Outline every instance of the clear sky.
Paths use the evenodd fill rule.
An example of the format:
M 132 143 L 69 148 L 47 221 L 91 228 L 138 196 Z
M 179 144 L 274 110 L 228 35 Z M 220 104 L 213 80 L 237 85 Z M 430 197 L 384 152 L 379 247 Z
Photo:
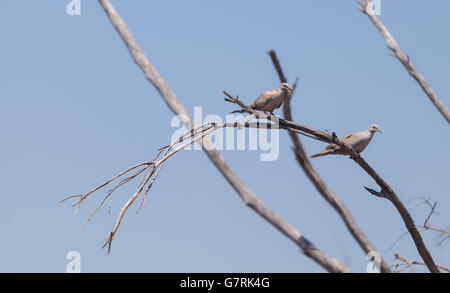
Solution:
M 0 107 L 1 142 L 0 147 L 0 272 L 66 272 L 67 252 L 75 250 L 81 254 L 81 272 L 324 272 L 322 268 L 301 253 L 298 247 L 244 205 L 235 192 L 201 151 L 184 151 L 169 159 L 151 191 L 149 201 L 139 215 L 135 213 L 138 202 L 131 207 L 116 235 L 110 256 L 101 247 L 122 206 L 139 184 L 136 180 L 115 193 L 111 214 L 103 207 L 78 236 L 78 228 L 104 196 L 106 189 L 86 200 L 76 217 L 69 203 L 59 206 L 57 202 L 68 195 L 84 193 L 128 166 L 152 159 L 159 147 L 168 143 L 176 128 L 171 127 L 172 113 L 134 63 L 97 1 L 82 0 L 81 16 L 68 16 L 65 9 L 70 0 L 34 1 L 5 0 L 1 2 Z M 191 114 L 201 105 L 204 116 L 214 114 L 223 117 L 236 107 L 223 101 L 222 89 L 238 95 L 249 103 L 262 91 L 277 87 L 278 78 L 266 51 L 275 48 L 290 83 L 299 76 L 300 82 L 292 103 L 293 117 L 298 122 L 318 129 L 334 131 L 340 136 L 365 129 L 370 123 L 378 124 L 383 133 L 376 135 L 362 155 L 388 182 L 407 206 L 412 208 L 418 203 L 407 201 L 419 197 L 426 197 L 438 202 L 436 215 L 431 220 L 432 226 L 450 227 L 449 156 L 449 126 L 415 82 L 388 52 L 384 40 L 366 16 L 358 12 L 356 1 L 206 1 L 116 1 L 112 2 L 153 64 Z M 278 160 L 261 163 L 259 151 L 220 151 L 232 168 L 256 195 L 321 249 L 357 272 L 365 272 L 367 263 L 364 254 L 333 209 L 323 200 L 294 160 L 289 135 L 281 131 Z M 382 1 L 381 19 L 446 106 L 450 108 L 448 16 L 450 1 Z M 397 252 L 410 259 L 418 259 L 418 254 L 409 235 L 392 248 L 388 249 L 406 229 L 395 209 L 388 201 L 369 195 L 362 186 L 378 187 L 358 165 L 343 156 L 314 158 L 313 165 L 331 189 L 343 200 L 366 235 L 389 263 L 393 263 L 392 253 Z M 450 244 L 438 247 L 439 235 L 429 232 L 422 234 L 437 263 L 450 266 Z M 302 137 L 308 155 L 322 150 L 324 143 Z M 424 205 L 411 210 L 416 223 L 422 225 L 428 210 Z M 417 266 L 415 271 L 427 271 Z

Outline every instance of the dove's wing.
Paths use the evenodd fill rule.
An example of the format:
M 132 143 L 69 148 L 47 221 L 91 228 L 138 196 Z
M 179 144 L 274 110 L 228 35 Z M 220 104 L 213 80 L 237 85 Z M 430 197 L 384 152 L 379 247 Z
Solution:
M 283 101 L 284 100 L 280 98 L 278 101 L 278 103 L 275 108 L 276 109 L 280 108 L 281 104 L 282 106 Z
M 329 149 L 327 150 L 334 149 L 338 149 L 340 148 L 337 144 L 333 143 L 331 144 L 330 144 L 324 149 Z M 344 140 L 347 144 L 349 140 L 353 135 L 354 134 L 350 134 L 346 136 L 342 139 L 343 142 Z
M 342 141 L 350 145 L 352 145 L 357 141 L 359 136 L 358 137 L 358 133 L 353 133 L 351 134 L 350 134 L 346 136 L 342 139 Z
M 366 132 L 364 131 L 360 131 L 362 132 L 357 132 L 350 135 L 349 135 L 347 139 L 342 139 L 347 143 L 359 153 L 363 151 L 366 147 L 370 141 L 372 136 Z
M 366 131 L 362 131 L 360 132 L 356 132 L 348 135 L 343 138 L 342 137 L 342 141 L 351 146 L 356 152 L 361 153 L 367 146 L 370 142 L 374 134 Z M 344 154 L 344 152 L 337 144 L 333 143 L 324 148 L 325 150 L 310 157 L 313 158 L 318 157 L 330 154 Z
M 264 108 L 268 106 L 277 96 L 278 92 L 277 90 L 269 90 L 264 92 L 253 102 L 252 106 L 258 108 Z

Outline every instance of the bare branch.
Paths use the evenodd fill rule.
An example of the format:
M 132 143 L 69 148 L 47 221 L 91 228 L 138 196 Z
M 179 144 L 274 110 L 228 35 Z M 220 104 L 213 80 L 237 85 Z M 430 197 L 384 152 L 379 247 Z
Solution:
M 344 222 L 347 228 L 358 243 L 365 252 L 376 251 L 375 247 L 370 242 L 356 223 L 348 209 L 339 197 L 328 187 L 320 176 L 312 166 L 300 140 L 294 131 L 288 131 L 294 146 L 293 150 L 297 161 L 307 176 L 311 181 L 317 190 L 328 203 L 333 207 Z M 269 53 L 280 80 L 280 82 L 287 82 L 278 58 L 274 50 L 270 50 Z M 298 78 L 294 84 L 292 94 L 285 99 L 283 109 L 284 118 L 291 121 L 293 120 L 291 111 L 290 102 L 291 98 L 295 92 L 297 86 Z M 391 272 L 388 266 L 382 259 L 381 266 L 382 272 Z
M 281 83 L 286 83 L 288 82 L 286 77 L 285 76 L 278 58 L 275 51 L 274 50 L 270 50 L 268 53 L 268 54 L 271 58 L 273 64 L 277 73 Z M 285 114 L 285 118 L 288 120 L 292 120 L 293 119 L 288 119 L 292 117 L 287 118 Z M 290 109 L 290 105 L 288 105 L 289 110 Z
M 138 211 L 141 209 L 145 202 L 146 195 L 159 174 L 164 162 L 176 153 L 190 145 L 198 141 L 203 140 L 205 136 L 220 128 L 227 127 L 240 127 L 239 123 L 227 123 L 225 122 L 219 123 L 210 122 L 201 125 L 189 131 L 176 140 L 171 144 L 160 149 L 154 160 L 150 162 L 146 162 L 151 168 L 144 168 L 130 176 L 122 180 L 112 189 L 108 193 L 97 208 L 92 212 L 90 217 L 84 222 L 82 229 L 103 204 L 111 193 L 119 186 L 129 181 L 134 178 L 145 170 L 147 171 L 138 188 L 133 195 L 122 208 L 117 219 L 113 229 L 108 235 L 103 246 L 104 247 L 108 246 L 108 253 L 110 253 L 112 241 L 127 210 L 140 194 L 146 185 L 147 187 L 146 191 Z M 299 246 L 303 247 L 305 254 L 315 259 L 317 258 L 320 263 L 326 263 L 332 260 L 332 264 L 325 266 L 334 272 L 349 272 L 349 270 L 338 263 L 337 260 L 330 258 L 321 252 L 306 239 L 298 233 L 295 239 L 299 242 Z M 296 231 L 267 208 L 263 205 L 258 208 L 265 208 L 269 219 L 275 223 L 274 225 L 281 224 L 286 229 Z M 259 123 L 245 123 L 245 127 L 252 128 L 270 128 L 275 129 L 278 127 L 271 123 Z M 124 175 L 133 168 L 129 168 L 123 172 L 118 173 Z M 258 202 L 248 202 L 247 205 L 258 205 Z M 108 184 L 102 184 L 101 188 Z M 95 188 L 94 192 L 98 190 L 100 188 Z M 76 204 L 79 206 L 82 201 Z M 115 179 L 120 178 L 115 175 Z M 106 181 L 109 184 L 111 180 Z M 164 148 L 165 152 L 161 153 Z
M 95 214 L 101 207 L 107 199 L 111 196 L 111 199 L 113 193 L 116 189 L 124 184 L 129 181 L 133 179 L 139 175 L 144 171 L 148 169 L 147 167 L 146 167 L 139 170 L 130 176 L 129 176 L 122 180 L 113 187 L 113 188 L 108 191 L 106 196 L 105 197 L 98 206 L 91 214 L 82 225 L 79 230 L 80 234 L 82 230 L 88 223 Z
M 223 158 L 214 148 L 211 142 L 202 135 L 200 138 L 205 152 L 211 161 L 235 190 L 246 205 L 252 209 L 259 215 L 275 227 L 287 237 L 293 241 L 305 254 L 329 272 L 351 272 L 348 268 L 343 265 L 337 260 L 327 255 L 316 247 L 297 230 L 286 222 L 271 210 L 255 195 L 251 191 L 230 168 Z M 191 129 L 195 127 L 192 119 L 178 99 L 148 60 L 121 18 L 108 0 L 98 0 L 108 17 L 110 21 L 126 45 L 134 61 L 157 90 L 170 109 L 179 116 L 186 128 Z M 157 168 L 156 163 L 152 167 L 151 171 L 145 176 L 134 195 L 128 201 L 121 210 L 113 230 L 109 234 L 105 242 L 104 246 L 109 245 L 108 251 L 110 251 L 112 240 L 115 234 L 123 216 L 128 208 L 137 197 Z M 171 157 L 167 153 L 166 158 Z
M 429 207 L 430 207 L 430 211 L 426 218 L 422 227 L 425 231 L 431 231 L 438 232 L 442 235 L 443 235 L 442 239 L 438 242 L 438 246 L 450 240 L 450 230 L 448 230 L 441 228 L 435 227 L 430 224 L 430 220 L 433 215 L 437 213 L 435 210 L 437 205 L 437 200 L 433 203 L 431 203 L 430 199 L 420 198 L 423 202 L 425 204 Z
M 432 215 L 437 214 L 436 210 L 437 202 L 432 203 L 430 198 L 419 197 L 408 200 L 408 202 L 412 202 L 414 200 L 420 200 L 420 202 L 408 210 L 411 211 L 418 207 L 422 205 L 426 205 L 431 209 L 424 221 L 423 225 L 417 225 L 419 232 L 432 231 L 438 232 L 444 236 L 438 243 L 438 246 L 447 241 L 450 240 L 450 230 L 448 230 L 431 226 L 430 221 Z M 405 232 L 397 238 L 388 250 L 391 251 L 396 244 L 404 237 L 409 234 L 409 232 Z
M 391 51 L 392 56 L 396 57 L 402 64 L 406 70 L 417 82 L 423 90 L 430 100 L 439 111 L 449 124 L 450 122 L 450 112 L 436 95 L 431 87 L 425 79 L 414 67 L 411 63 L 409 57 L 403 53 L 399 46 L 393 37 L 384 25 L 375 14 L 373 10 L 369 0 L 363 0 L 359 2 L 361 6 L 360 11 L 369 17 L 370 20 L 385 39 L 388 47 Z
M 435 212 L 436 204 L 437 206 L 437 201 L 433 204 L 432 205 L 428 199 L 425 200 L 425 201 L 428 206 L 430 207 L 430 211 L 424 222 L 424 223 L 423 227 L 427 227 L 430 226 L 429 221 L 431 217 Z
M 81 198 L 77 201 L 71 206 L 76 207 L 77 207 L 75 211 L 75 215 L 79 209 L 81 203 L 90 195 L 103 187 L 107 185 L 116 179 L 141 166 L 142 166 L 146 165 L 147 167 L 152 163 L 150 162 L 145 162 L 132 166 L 121 172 L 115 176 L 101 184 L 96 187 L 90 191 L 83 195 L 73 195 L 65 198 L 58 203 L 61 204 L 67 200 L 76 197 L 77 197 Z
M 407 231 L 405 232 L 397 238 L 389 248 L 388 251 L 391 251 L 399 241 L 409 234 L 409 232 Z
M 390 267 L 400 268 L 395 272 L 401 272 L 405 270 L 413 265 L 424 265 L 426 264 L 422 261 L 418 260 L 408 260 L 398 253 L 395 253 L 394 255 L 396 259 L 400 261 L 400 262 L 393 265 Z M 436 264 L 437 267 L 442 270 L 450 273 L 450 269 L 442 265 L 438 264 Z

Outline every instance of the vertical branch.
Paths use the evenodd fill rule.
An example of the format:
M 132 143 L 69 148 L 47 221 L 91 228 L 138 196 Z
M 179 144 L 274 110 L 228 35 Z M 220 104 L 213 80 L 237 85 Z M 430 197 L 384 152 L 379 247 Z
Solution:
M 354 220 L 350 212 L 345 205 L 340 199 L 325 183 L 320 176 L 315 170 L 311 164 L 305 152 L 301 142 L 297 135 L 292 131 L 288 131 L 294 146 L 293 150 L 297 161 L 317 190 L 322 196 L 336 211 L 342 219 L 353 237 L 365 252 L 376 251 L 375 247 L 369 241 Z M 283 72 L 275 51 L 271 50 L 268 54 L 269 54 L 280 79 L 281 82 L 288 82 Z M 285 119 L 293 122 L 290 104 L 292 95 L 288 96 L 284 102 L 283 111 L 284 119 Z M 388 265 L 382 259 L 381 264 L 381 271 L 387 273 L 391 272 Z M 295 94 L 296 82 L 293 87 L 293 92 Z
M 348 268 L 343 265 L 337 260 L 327 255 L 316 247 L 302 235 L 293 227 L 287 223 L 260 200 L 240 179 L 230 168 L 223 158 L 214 148 L 208 138 L 202 139 L 203 149 L 211 161 L 234 189 L 247 206 L 249 207 L 275 227 L 287 237 L 300 247 L 303 253 L 320 265 L 329 272 L 351 272 Z M 194 124 L 183 105 L 180 103 L 175 95 L 150 63 L 121 18 L 108 0 L 97 0 L 105 11 L 110 21 L 117 31 L 127 47 L 134 61 L 157 90 L 170 109 L 176 114 L 180 115 L 180 118 L 189 130 Z

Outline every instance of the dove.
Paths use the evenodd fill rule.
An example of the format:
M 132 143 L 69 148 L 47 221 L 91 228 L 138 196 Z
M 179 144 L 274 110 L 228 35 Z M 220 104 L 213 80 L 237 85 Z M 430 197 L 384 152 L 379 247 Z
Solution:
M 251 109 L 263 111 L 266 115 L 269 111 L 273 116 L 273 111 L 281 106 L 284 100 L 288 93 L 293 91 L 287 83 L 281 83 L 277 89 L 268 90 L 259 95 L 258 97 L 250 106 Z
M 367 146 L 370 142 L 375 132 L 380 132 L 378 125 L 374 124 L 370 124 L 366 130 L 360 132 L 356 132 L 346 136 L 341 140 L 350 145 L 356 152 L 361 153 Z M 321 152 L 310 156 L 310 158 L 314 158 L 327 155 L 334 154 L 346 154 L 338 145 L 333 143 L 329 145 Z

